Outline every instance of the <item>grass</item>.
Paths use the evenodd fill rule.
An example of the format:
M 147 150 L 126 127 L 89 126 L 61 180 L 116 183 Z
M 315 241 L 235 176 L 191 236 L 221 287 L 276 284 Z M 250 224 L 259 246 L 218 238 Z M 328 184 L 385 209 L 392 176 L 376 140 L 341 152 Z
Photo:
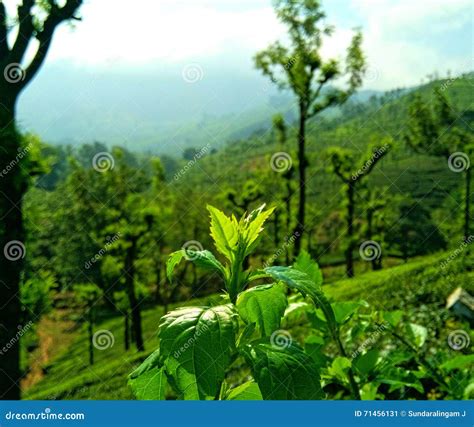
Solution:
M 459 285 L 472 293 L 474 289 L 474 278 L 473 265 L 466 265 L 468 257 L 459 256 L 442 269 L 441 264 L 450 254 L 446 253 L 422 257 L 411 262 L 380 271 L 365 273 L 351 280 L 341 280 L 325 286 L 325 291 L 332 300 L 342 301 L 364 299 L 376 308 L 389 310 L 402 309 L 413 316 L 414 321 L 428 326 L 440 346 L 446 338 L 449 315 L 444 308 L 446 296 Z M 112 318 L 96 326 L 95 330 L 106 329 L 113 333 L 115 341 L 113 346 L 105 350 L 95 350 L 96 363 L 91 367 L 88 362 L 88 344 L 85 330 L 76 331 L 77 337 L 73 343 L 57 357 L 44 367 L 46 373 L 43 379 L 24 393 L 25 399 L 131 399 L 132 395 L 126 384 L 127 375 L 158 345 L 157 332 L 158 322 L 163 313 L 161 308 L 154 308 L 143 311 L 143 328 L 147 352 L 140 353 L 132 350 L 124 352 L 123 321 L 120 317 Z M 207 303 L 206 299 L 188 301 L 185 305 L 202 305 Z

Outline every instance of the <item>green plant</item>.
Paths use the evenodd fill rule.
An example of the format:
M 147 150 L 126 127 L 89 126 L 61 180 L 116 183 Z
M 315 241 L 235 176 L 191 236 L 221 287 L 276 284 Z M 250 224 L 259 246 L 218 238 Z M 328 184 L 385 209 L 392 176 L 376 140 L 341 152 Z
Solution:
M 471 355 L 460 355 L 453 358 L 448 348 L 439 351 L 434 358 L 429 350 L 430 330 L 405 315 L 403 311 L 374 311 L 366 301 L 344 301 L 330 303 L 322 289 L 323 276 L 318 264 L 303 250 L 291 267 L 272 266 L 261 269 L 244 269 L 244 260 L 252 254 L 259 242 L 264 224 L 273 211 L 263 206 L 238 220 L 210 206 L 211 234 L 217 249 L 227 262 L 221 263 L 209 250 L 181 250 L 171 254 L 167 264 L 167 275 L 171 281 L 176 265 L 185 259 L 220 276 L 225 290 L 215 306 L 178 308 L 162 317 L 159 326 L 160 347 L 129 375 L 129 384 L 138 399 L 164 399 L 169 396 L 185 399 L 213 399 L 236 400 L 261 399 L 318 399 L 325 398 L 346 399 L 465 398 L 472 393 Z M 288 288 L 299 292 L 288 296 Z
M 221 305 L 210 307 L 184 307 L 170 312 L 161 319 L 159 327 L 160 347 L 136 370 L 130 375 L 129 383 L 139 399 L 164 399 L 168 385 L 182 399 L 247 399 L 251 397 L 267 399 L 318 399 L 324 396 L 321 386 L 321 376 L 317 363 L 291 337 L 287 331 L 280 330 L 281 321 L 288 306 L 287 287 L 298 291 L 304 296 L 308 296 L 322 311 L 332 337 L 343 357 L 347 356 L 341 340 L 334 312 L 321 289 L 322 274 L 318 266 L 305 251 L 301 253 L 292 267 L 269 267 L 262 270 L 243 269 L 244 261 L 255 249 L 258 244 L 264 224 L 274 209 L 263 210 L 265 205 L 238 220 L 234 216 L 228 217 L 216 208 L 208 207 L 211 218 L 211 234 L 217 250 L 225 257 L 226 263 L 222 263 L 208 250 L 197 251 L 182 249 L 170 255 L 167 265 L 167 273 L 170 280 L 175 267 L 183 258 L 193 262 L 198 266 L 219 274 L 224 282 L 225 293 Z M 252 380 L 233 388 L 226 382 L 226 374 L 240 359 L 252 373 Z M 351 367 L 345 371 L 354 397 L 359 399 L 359 392 Z M 250 287 L 253 281 L 271 278 L 271 282 Z

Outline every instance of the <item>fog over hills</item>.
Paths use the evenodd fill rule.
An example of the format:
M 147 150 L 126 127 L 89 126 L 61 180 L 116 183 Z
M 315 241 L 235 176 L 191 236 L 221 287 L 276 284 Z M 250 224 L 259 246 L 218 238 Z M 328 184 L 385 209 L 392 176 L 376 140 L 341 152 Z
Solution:
M 247 137 L 257 130 L 269 128 L 272 115 L 283 112 L 291 122 L 294 115 L 294 106 L 291 94 L 278 91 L 269 80 L 260 76 L 258 72 L 243 72 L 220 65 L 209 67 L 191 63 L 165 67 L 153 66 L 138 69 L 116 68 L 111 60 L 110 66 L 93 69 L 75 66 L 69 63 L 54 64 L 46 67 L 31 87 L 21 98 L 19 108 L 20 122 L 23 129 L 37 133 L 48 143 L 76 145 L 98 141 L 111 145 L 121 145 L 131 149 L 179 155 L 185 147 L 198 147 L 209 143 L 216 148 L 230 140 Z M 359 98 L 367 98 L 373 91 L 366 91 L 359 94 Z

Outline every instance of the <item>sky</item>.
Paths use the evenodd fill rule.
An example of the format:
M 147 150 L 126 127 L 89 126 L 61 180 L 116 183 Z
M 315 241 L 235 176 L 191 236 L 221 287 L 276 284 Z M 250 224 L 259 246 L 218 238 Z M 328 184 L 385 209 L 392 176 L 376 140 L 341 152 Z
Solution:
M 183 67 L 187 64 L 199 64 L 205 74 L 206 66 L 243 73 L 258 72 L 253 69 L 252 56 L 271 42 L 284 37 L 285 31 L 274 15 L 271 0 L 86 0 L 81 12 L 83 20 L 72 27 L 63 25 L 54 41 L 47 64 L 70 62 L 83 67 L 121 70 L 146 68 L 158 64 L 162 67 Z M 455 74 L 473 69 L 473 44 L 474 1 L 465 0 L 322 0 L 330 23 L 336 25 L 337 31 L 324 47 L 325 57 L 342 57 L 355 27 L 362 27 L 365 39 L 364 46 L 369 65 L 365 88 L 382 90 L 419 84 L 425 76 L 436 71 L 445 76 L 448 70 Z M 16 0 L 6 0 L 7 6 L 14 4 Z

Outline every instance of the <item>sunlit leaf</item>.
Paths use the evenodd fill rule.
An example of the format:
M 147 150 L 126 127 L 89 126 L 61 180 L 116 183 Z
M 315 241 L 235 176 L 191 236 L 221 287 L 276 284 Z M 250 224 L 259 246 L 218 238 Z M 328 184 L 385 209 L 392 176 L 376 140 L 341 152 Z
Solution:
M 239 294 L 236 305 L 239 313 L 243 320 L 249 323 L 255 323 L 258 327 L 263 336 L 268 336 L 274 331 L 280 327 L 281 319 L 287 306 L 287 298 L 283 287 L 276 284 L 264 285 L 253 287 Z
M 202 399 L 215 396 L 223 379 L 230 360 L 230 357 L 235 345 L 235 314 L 230 305 L 224 305 L 211 308 L 201 307 L 187 307 L 172 311 L 162 318 L 159 327 L 160 348 L 162 356 L 165 360 L 166 371 L 173 378 L 175 386 L 179 389 L 185 399 Z

